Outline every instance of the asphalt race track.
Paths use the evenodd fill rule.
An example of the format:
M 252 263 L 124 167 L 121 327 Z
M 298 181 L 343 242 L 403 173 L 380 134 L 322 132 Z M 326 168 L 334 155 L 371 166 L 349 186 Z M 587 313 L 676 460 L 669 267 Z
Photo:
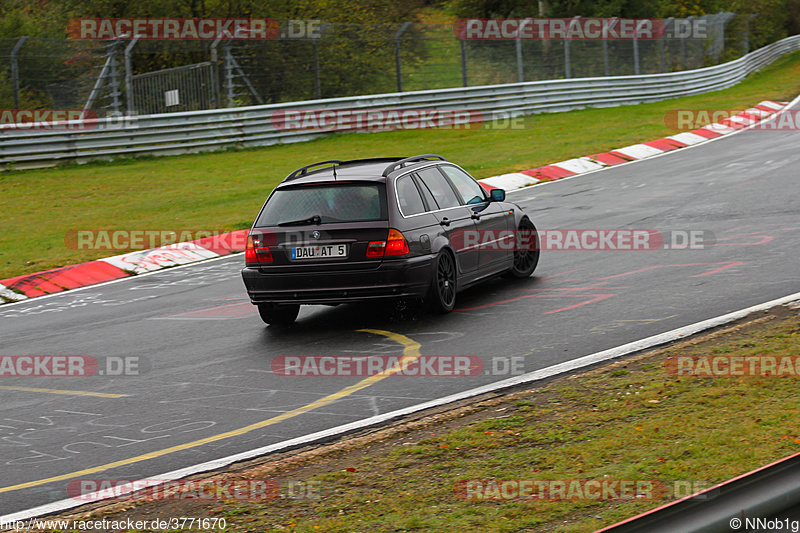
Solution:
M 663 232 L 670 247 L 647 250 L 544 251 L 535 276 L 524 281 L 495 280 L 459 295 L 455 311 L 445 316 L 432 315 L 414 305 L 350 305 L 335 307 L 305 307 L 292 328 L 265 327 L 247 300 L 239 273 L 243 262 L 242 254 L 0 307 L 0 355 L 85 355 L 105 359 L 113 372 L 121 358 L 138 363 L 139 374 L 83 377 L 1 377 L 0 382 L 1 516 L 68 498 L 68 484 L 76 479 L 136 479 L 165 473 L 406 407 L 510 377 L 509 358 L 517 357 L 518 371 L 529 372 L 800 291 L 800 134 L 796 132 L 745 132 L 655 158 L 508 194 L 529 212 L 539 229 L 645 229 Z M 402 355 L 405 351 L 425 355 L 480 356 L 484 372 L 474 376 L 393 376 L 363 384 L 364 377 L 290 377 L 273 374 L 270 363 L 278 356 L 329 355 Z M 704 247 L 671 247 L 690 232 L 703 232 Z M 362 388 L 342 390 L 359 382 Z

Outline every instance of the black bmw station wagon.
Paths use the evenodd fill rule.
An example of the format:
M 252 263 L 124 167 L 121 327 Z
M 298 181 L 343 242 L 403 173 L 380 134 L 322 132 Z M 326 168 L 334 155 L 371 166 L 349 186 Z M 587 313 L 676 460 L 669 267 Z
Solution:
M 269 324 L 291 323 L 296 319 L 301 304 L 333 304 L 389 298 L 423 298 L 437 312 L 446 313 L 454 308 L 457 292 L 495 275 L 523 278 L 532 275 L 540 258 L 536 229 L 527 215 L 517 205 L 505 202 L 505 191 L 496 188 L 488 192 L 464 170 L 438 155 L 421 155 L 412 157 L 319 162 L 294 171 L 277 186 L 265 202 L 250 231 L 246 249 L 246 266 L 241 273 L 251 302 L 257 306 L 262 319 Z

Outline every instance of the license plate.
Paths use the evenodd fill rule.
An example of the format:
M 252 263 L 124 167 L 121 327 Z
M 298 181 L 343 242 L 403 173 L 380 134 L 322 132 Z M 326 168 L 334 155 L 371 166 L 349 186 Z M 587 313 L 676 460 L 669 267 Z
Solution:
M 347 257 L 347 245 L 343 244 L 336 244 L 334 245 L 320 245 L 297 247 L 291 247 L 291 259 L 296 260 L 322 258 L 328 258 Z

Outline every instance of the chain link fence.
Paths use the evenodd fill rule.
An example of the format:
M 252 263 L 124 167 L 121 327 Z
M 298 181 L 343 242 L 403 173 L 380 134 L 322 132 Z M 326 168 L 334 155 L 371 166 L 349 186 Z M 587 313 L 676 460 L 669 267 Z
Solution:
M 389 24 L 381 25 L 319 24 L 314 32 L 292 37 L 290 30 L 271 40 L 156 41 L 152 40 L 88 41 L 38 39 L 0 39 L 0 109 L 90 109 L 99 117 L 234 107 L 338 97 L 560 79 L 645 74 L 689 70 L 728 61 L 747 52 L 747 36 L 725 34 L 726 24 L 736 16 L 730 13 L 705 16 L 706 37 L 665 37 L 649 40 L 460 40 L 451 24 Z M 667 29 L 681 21 L 688 19 L 665 20 Z M 281 28 L 291 28 L 292 21 L 280 21 Z

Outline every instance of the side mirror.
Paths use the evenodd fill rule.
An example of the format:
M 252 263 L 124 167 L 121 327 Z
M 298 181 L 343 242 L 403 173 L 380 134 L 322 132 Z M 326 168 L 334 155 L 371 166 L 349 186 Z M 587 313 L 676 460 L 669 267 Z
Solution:
M 506 196 L 505 191 L 506 190 L 500 189 L 493 189 L 490 191 L 490 195 L 491 201 L 504 201 Z

